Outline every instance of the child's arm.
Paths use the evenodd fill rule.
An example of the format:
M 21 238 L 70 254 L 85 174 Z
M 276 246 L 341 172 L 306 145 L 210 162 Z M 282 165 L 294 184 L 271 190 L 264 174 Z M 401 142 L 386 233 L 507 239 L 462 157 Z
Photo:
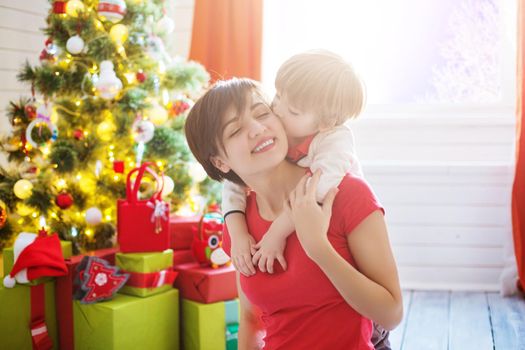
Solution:
M 288 268 L 284 256 L 284 250 L 287 237 L 295 230 L 294 225 L 291 219 L 287 213 L 284 210 L 271 225 L 269 229 L 255 247 L 257 251 L 253 256 L 253 264 L 258 266 L 262 272 L 274 273 L 273 266 L 275 259 L 277 259 L 285 271 Z
M 350 129 L 343 125 L 321 133 L 315 137 L 309 149 L 308 155 L 305 159 L 309 160 L 311 164 L 298 164 L 302 166 L 308 166 L 313 174 L 316 170 L 321 170 L 321 176 L 317 187 L 316 198 L 317 202 L 322 203 L 326 195 L 330 189 L 337 187 L 345 175 L 349 173 L 355 176 L 363 177 L 361 167 L 355 153 L 354 141 L 353 134 Z
M 256 272 L 251 259 L 254 252 L 255 239 L 249 234 L 244 213 L 246 206 L 246 197 L 244 189 L 240 186 L 226 180 L 223 188 L 222 199 L 222 203 L 221 207 L 223 211 L 226 223 L 231 239 L 231 257 L 234 267 L 241 273 L 246 276 L 251 276 Z

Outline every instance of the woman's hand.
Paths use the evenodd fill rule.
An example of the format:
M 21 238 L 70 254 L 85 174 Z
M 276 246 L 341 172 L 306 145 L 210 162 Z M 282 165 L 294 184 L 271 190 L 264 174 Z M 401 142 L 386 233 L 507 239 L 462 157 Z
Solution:
M 321 206 L 317 203 L 315 195 L 321 172 L 317 170 L 313 176 L 307 175 L 303 176 L 295 188 L 291 193 L 288 202 L 285 207 L 294 222 L 297 235 L 300 242 L 307 255 L 314 260 L 329 244 L 327 236 L 327 232 L 331 216 L 332 206 L 338 188 L 331 189 L 326 196 L 324 202 Z

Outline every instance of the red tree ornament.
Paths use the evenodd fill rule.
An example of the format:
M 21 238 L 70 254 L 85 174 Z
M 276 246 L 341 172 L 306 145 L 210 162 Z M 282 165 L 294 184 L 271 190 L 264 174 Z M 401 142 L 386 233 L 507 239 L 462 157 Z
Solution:
M 100 258 L 93 256 L 85 256 L 77 268 L 77 274 L 74 282 L 79 286 L 75 294 L 75 299 L 80 300 L 81 303 L 93 303 L 104 300 L 111 299 L 118 290 L 123 287 L 129 278 L 129 274 L 119 272 L 119 268 L 111 265 L 106 261 Z
M 81 129 L 76 129 L 75 131 L 74 129 L 73 135 L 76 140 L 80 140 L 83 139 L 84 135 L 83 130 Z
M 55 200 L 56 205 L 62 209 L 66 209 L 72 206 L 74 201 L 72 196 L 68 193 L 65 192 L 63 193 L 58 194 Z
M 24 109 L 25 113 L 30 120 L 34 119 L 35 118 L 37 114 L 35 106 L 29 104 L 24 107 Z
M 66 5 L 65 1 L 61 1 L 57 0 L 53 3 L 53 13 L 56 14 L 62 14 L 66 13 L 65 8 L 66 10 Z
M 123 174 L 125 169 L 125 166 L 124 161 L 116 160 L 118 161 L 114 161 L 113 166 L 113 170 L 114 168 L 115 173 L 119 173 Z
M 136 75 L 136 79 L 141 83 L 143 83 L 146 79 L 146 74 L 143 72 L 137 72 Z

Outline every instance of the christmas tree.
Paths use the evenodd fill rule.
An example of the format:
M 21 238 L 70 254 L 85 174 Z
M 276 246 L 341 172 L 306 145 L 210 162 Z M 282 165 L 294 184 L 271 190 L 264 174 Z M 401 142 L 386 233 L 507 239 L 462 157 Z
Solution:
M 38 66 L 24 65 L 18 75 L 19 80 L 28 83 L 29 96 L 10 104 L 7 115 L 14 130 L 1 141 L 2 149 L 8 153 L 9 167 L 0 170 L 0 249 L 11 241 L 16 232 L 36 232 L 42 227 L 59 234 L 61 239 L 73 241 L 76 251 L 109 247 L 115 242 L 116 200 L 125 197 L 126 173 L 145 161 L 156 163 L 158 172 L 163 174 L 163 194 L 174 210 L 195 202 L 193 194 L 208 191 L 207 180 L 197 185 L 205 176 L 191 159 L 182 131 L 185 115 L 192 102 L 209 80 L 207 72 L 197 63 L 171 58 L 164 49 L 163 38 L 173 30 L 173 22 L 165 13 L 162 0 L 130 0 L 70 0 L 66 1 L 51 1 L 45 32 L 47 38 Z M 156 183 L 152 179 L 140 189 L 144 198 L 155 191 Z

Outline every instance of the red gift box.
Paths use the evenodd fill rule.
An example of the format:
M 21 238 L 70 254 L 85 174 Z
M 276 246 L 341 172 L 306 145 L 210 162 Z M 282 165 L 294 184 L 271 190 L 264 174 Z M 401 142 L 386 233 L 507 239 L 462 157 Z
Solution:
M 229 300 L 237 298 L 238 294 L 237 292 L 235 270 L 233 266 L 228 266 L 214 269 L 209 267 L 203 267 L 196 263 L 188 263 L 174 266 L 174 269 L 179 272 L 178 278 L 175 280 L 174 287 L 178 289 L 181 294 L 181 297 L 187 299 L 203 303 L 210 303 Z
M 191 244 L 193 240 L 194 235 L 197 231 L 201 216 L 187 216 L 189 217 L 172 215 L 170 218 L 170 228 L 171 244 L 171 248 L 175 250 L 183 250 L 191 248 Z
M 108 248 L 89 252 L 83 255 L 78 255 L 65 260 L 66 265 L 68 269 L 68 275 L 56 278 L 56 284 L 55 297 L 57 318 L 57 322 L 59 333 L 59 348 L 63 350 L 74 350 L 74 336 L 73 313 L 73 308 L 74 280 L 76 267 L 81 261 L 84 256 L 96 256 L 105 260 L 112 265 L 115 265 L 115 254 L 119 251 L 115 248 Z
M 196 261 L 191 250 L 187 249 L 183 250 L 177 250 L 173 251 L 173 264 L 174 266 L 188 263 L 195 263 Z
M 160 252 L 170 248 L 169 219 L 169 203 L 162 201 L 161 196 L 163 184 L 161 184 L 158 176 L 148 167 L 151 163 L 145 163 L 139 168 L 135 168 L 128 174 L 127 179 L 126 199 L 119 199 L 117 209 L 117 222 L 118 240 L 120 247 L 120 251 L 124 253 L 141 252 Z M 144 200 L 138 200 L 138 192 L 145 170 L 154 176 L 157 181 L 157 191 L 150 199 Z M 132 186 L 131 181 L 131 174 L 138 172 L 136 179 Z

